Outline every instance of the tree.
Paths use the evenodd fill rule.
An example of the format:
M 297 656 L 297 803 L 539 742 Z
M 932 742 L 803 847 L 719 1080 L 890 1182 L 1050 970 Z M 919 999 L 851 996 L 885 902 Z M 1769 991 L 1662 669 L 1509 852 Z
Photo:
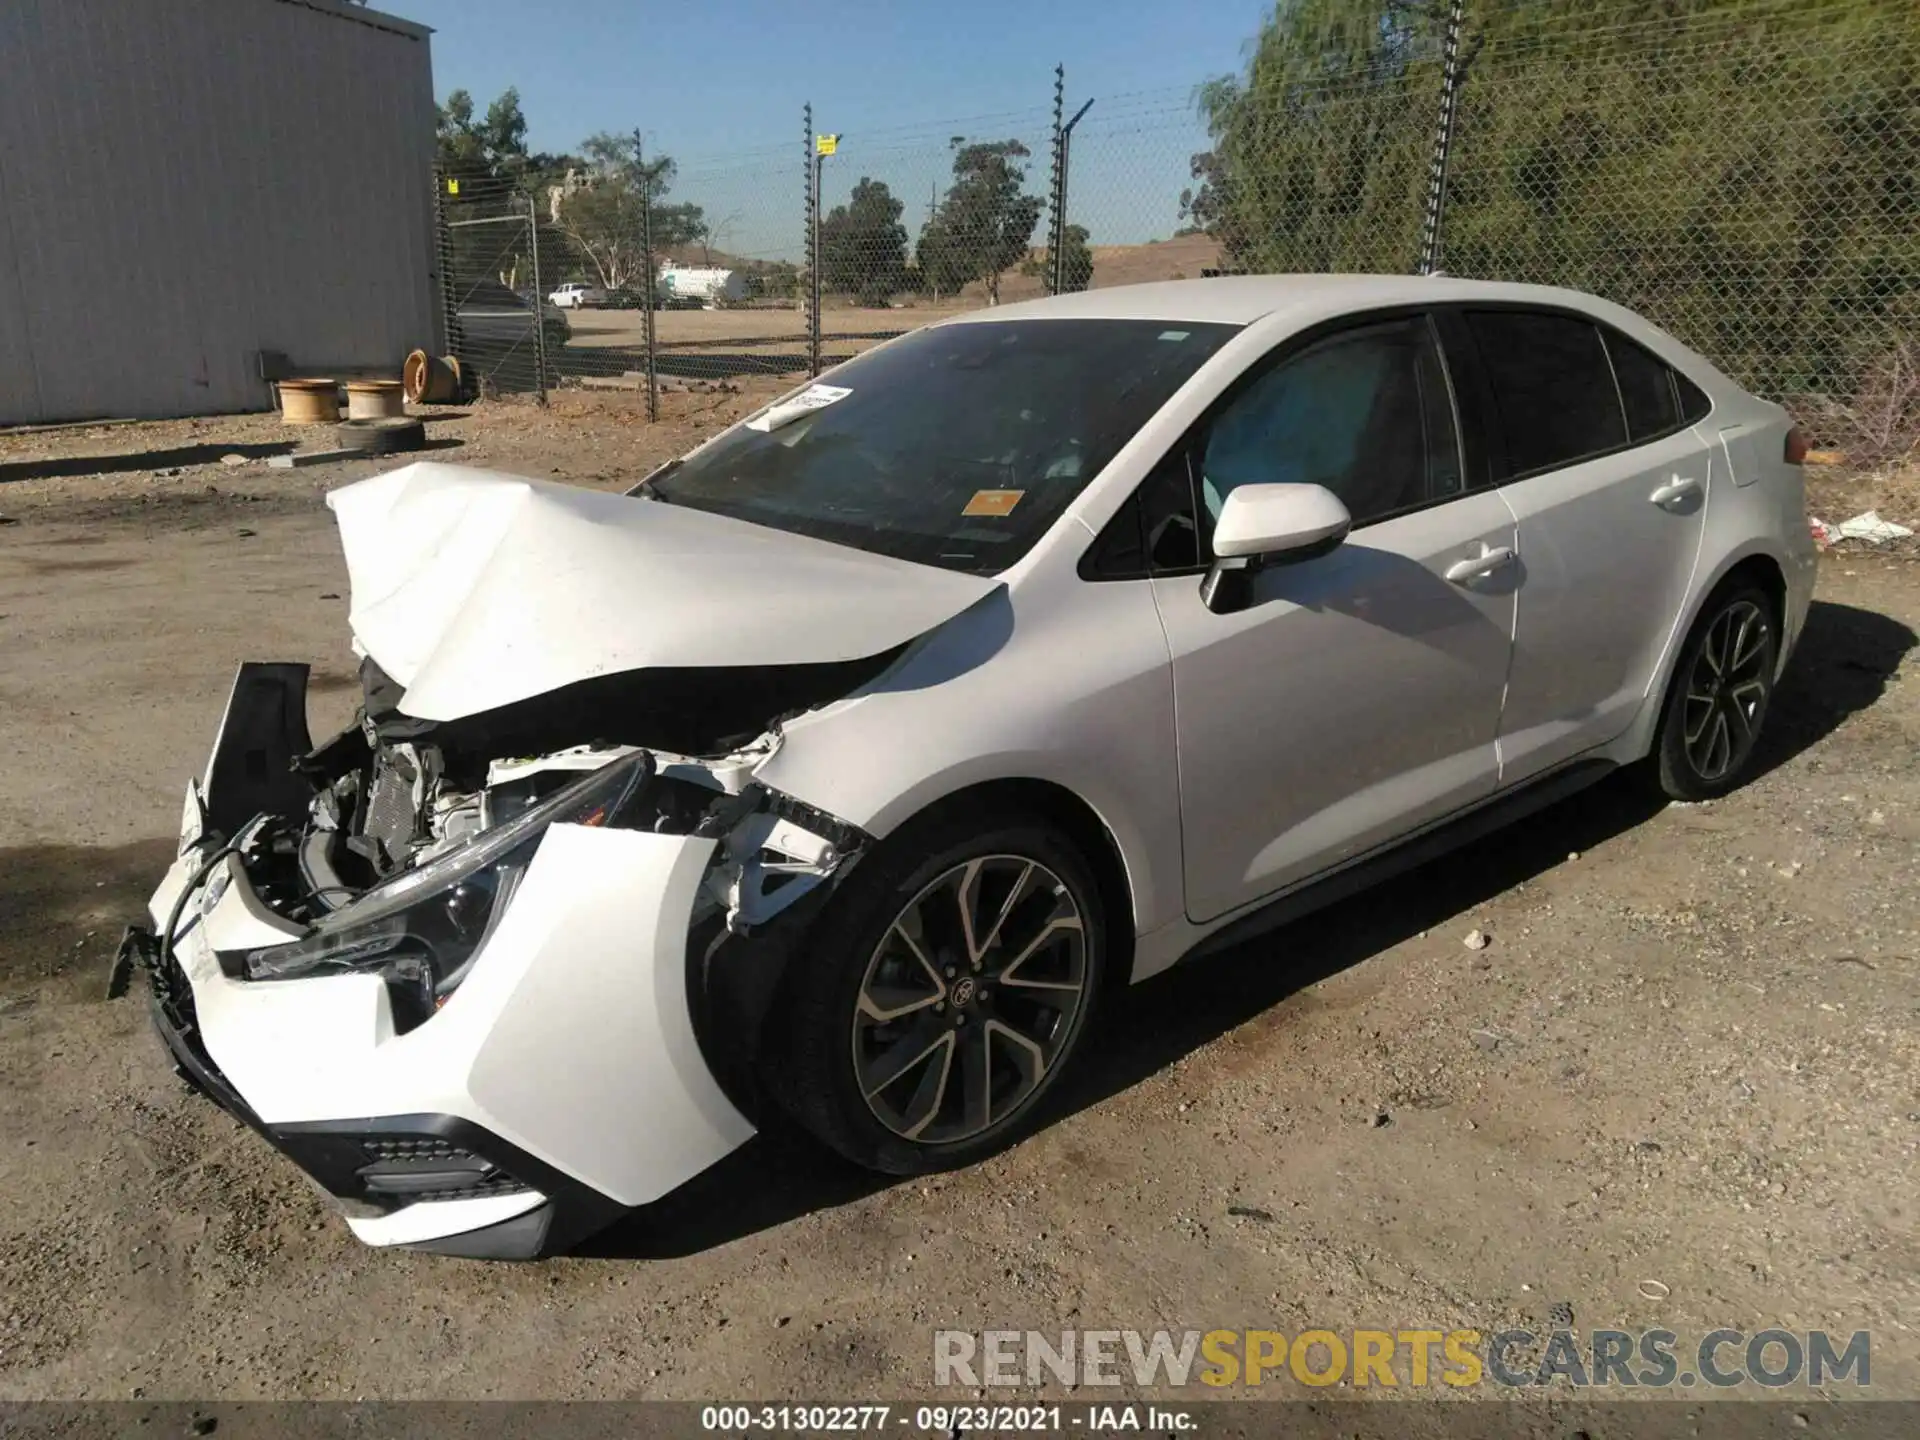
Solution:
M 1749 385 L 1782 397 L 1816 391 L 1851 396 L 1886 358 L 1891 339 L 1920 321 L 1920 111 L 1911 100 L 1920 55 L 1920 10 L 1908 0 L 1774 0 L 1760 17 L 1715 0 L 1532 0 L 1473 6 L 1460 55 L 1466 66 L 1449 169 L 1441 264 L 1454 273 L 1556 284 L 1596 292 L 1643 312 Z M 1410 270 L 1417 261 L 1441 74 L 1438 43 L 1446 8 L 1429 0 L 1282 0 L 1259 31 L 1243 74 L 1204 86 L 1195 97 L 1212 143 L 1191 161 L 1194 185 L 1182 198 L 1182 217 L 1218 239 L 1230 266 L 1255 270 Z
M 1089 232 L 1085 226 L 1069 223 L 1065 228 L 1061 247 L 1063 263 L 1060 294 L 1089 289 L 1093 271 L 1093 258 L 1088 244 Z M 1051 285 L 1054 273 L 1054 261 L 1051 251 L 1043 250 L 1036 253 L 1020 267 L 1023 274 L 1041 279 Z
M 549 210 L 554 222 L 592 264 L 602 284 L 610 289 L 628 287 L 643 277 L 650 290 L 654 269 L 644 241 L 650 211 L 652 245 L 657 253 L 699 241 L 707 234 L 704 213 L 700 205 L 663 203 L 677 169 L 668 155 L 644 156 L 641 131 L 621 135 L 601 131 L 581 144 L 583 173 L 560 185 Z
M 923 227 L 916 246 L 915 263 L 924 290 L 937 302 L 943 293 L 956 294 L 976 273 L 952 232 L 937 211 Z
M 1028 150 L 1018 139 L 969 144 L 963 136 L 951 139 L 953 184 L 922 232 L 917 252 L 920 267 L 935 294 L 977 280 L 984 282 L 989 304 L 998 304 L 1001 274 L 1025 258 L 1042 210 L 1042 199 L 1024 193 Z
M 905 206 L 892 195 L 887 185 L 863 176 L 853 190 L 849 203 L 835 207 L 820 223 L 820 259 L 822 283 L 825 288 L 854 295 L 863 306 L 885 306 L 894 293 L 903 288 L 907 259 L 906 231 L 899 221 Z
M 746 298 L 790 300 L 798 295 L 800 287 L 800 268 L 791 261 L 756 262 L 747 269 L 744 279 Z
M 436 110 L 437 160 L 444 174 L 457 180 L 515 178 L 525 167 L 528 158 L 525 141 L 527 124 L 516 88 L 510 87 L 489 105 L 482 119 L 474 120 L 474 102 L 468 91 L 456 88 Z

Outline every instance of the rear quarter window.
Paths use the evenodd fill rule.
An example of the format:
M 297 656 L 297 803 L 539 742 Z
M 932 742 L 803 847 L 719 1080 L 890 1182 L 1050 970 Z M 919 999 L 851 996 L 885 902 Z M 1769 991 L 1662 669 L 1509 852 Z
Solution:
M 1713 408 L 1713 401 L 1701 388 L 1685 376 L 1676 371 L 1674 377 L 1682 419 L 1688 424 L 1695 424 L 1707 417 Z
M 1680 426 L 1680 412 L 1674 374 L 1668 366 L 1625 337 L 1609 330 L 1605 338 L 1624 408 L 1630 439 L 1636 444 L 1669 433 Z

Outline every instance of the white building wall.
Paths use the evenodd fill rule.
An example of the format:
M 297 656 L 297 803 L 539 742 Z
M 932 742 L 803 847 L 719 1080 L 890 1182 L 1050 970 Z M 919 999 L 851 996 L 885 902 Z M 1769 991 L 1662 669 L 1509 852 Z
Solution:
M 408 349 L 440 344 L 432 207 L 434 111 L 427 30 L 332 0 L 5 0 L 0 5 L 0 424 L 102 417 L 155 417 L 268 408 L 272 395 L 257 371 L 256 352 L 279 351 L 308 374 L 338 367 L 398 366 Z

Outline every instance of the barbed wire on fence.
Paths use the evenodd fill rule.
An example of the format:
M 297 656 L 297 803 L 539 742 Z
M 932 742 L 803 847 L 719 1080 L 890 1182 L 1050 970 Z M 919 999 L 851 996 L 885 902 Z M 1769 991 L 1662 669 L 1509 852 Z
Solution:
M 824 157 L 813 140 L 838 124 L 827 103 L 807 117 L 804 153 L 787 143 L 652 163 L 615 145 L 563 174 L 465 176 L 440 198 L 449 331 L 485 382 L 503 390 L 631 381 L 654 367 L 666 382 L 760 373 L 801 376 L 933 317 L 1058 291 L 1233 271 L 1415 271 L 1436 248 L 1448 274 L 1560 284 L 1601 294 L 1643 312 L 1751 387 L 1846 422 L 1872 406 L 1889 366 L 1911 365 L 1920 316 L 1920 10 L 1903 0 L 1465 0 L 1456 47 L 1451 119 L 1441 125 L 1449 0 L 1391 0 L 1368 22 L 1295 35 L 1289 15 L 1344 15 L 1337 6 L 1276 11 L 1242 75 L 1097 97 L 1063 145 L 1063 128 L 1084 103 L 1069 63 L 1030 107 L 851 131 Z M 536 259 L 546 297 L 528 294 Z

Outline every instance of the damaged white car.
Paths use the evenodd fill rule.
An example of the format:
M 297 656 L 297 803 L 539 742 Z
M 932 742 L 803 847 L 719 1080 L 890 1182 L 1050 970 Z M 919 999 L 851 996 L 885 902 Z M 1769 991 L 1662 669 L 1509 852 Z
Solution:
M 1807 614 L 1815 569 L 1798 470 L 1804 444 L 1785 416 L 1631 313 L 1571 292 L 1440 279 L 1265 276 L 1112 289 L 999 308 L 914 332 L 781 399 L 620 496 L 424 462 L 334 491 L 365 696 L 356 725 L 316 746 L 307 734 L 304 664 L 242 665 L 206 773 L 187 787 L 179 856 L 121 951 L 119 979 L 145 971 L 158 1027 L 184 1074 L 306 1169 L 365 1241 L 489 1257 L 546 1254 L 681 1185 L 745 1141 L 772 1104 L 860 1164 L 896 1174 L 965 1162 L 1018 1135 L 1087 1044 L 1102 992 L 1305 911 L 1632 761 L 1686 798 L 1723 793 L 1747 773 L 1772 689 Z

